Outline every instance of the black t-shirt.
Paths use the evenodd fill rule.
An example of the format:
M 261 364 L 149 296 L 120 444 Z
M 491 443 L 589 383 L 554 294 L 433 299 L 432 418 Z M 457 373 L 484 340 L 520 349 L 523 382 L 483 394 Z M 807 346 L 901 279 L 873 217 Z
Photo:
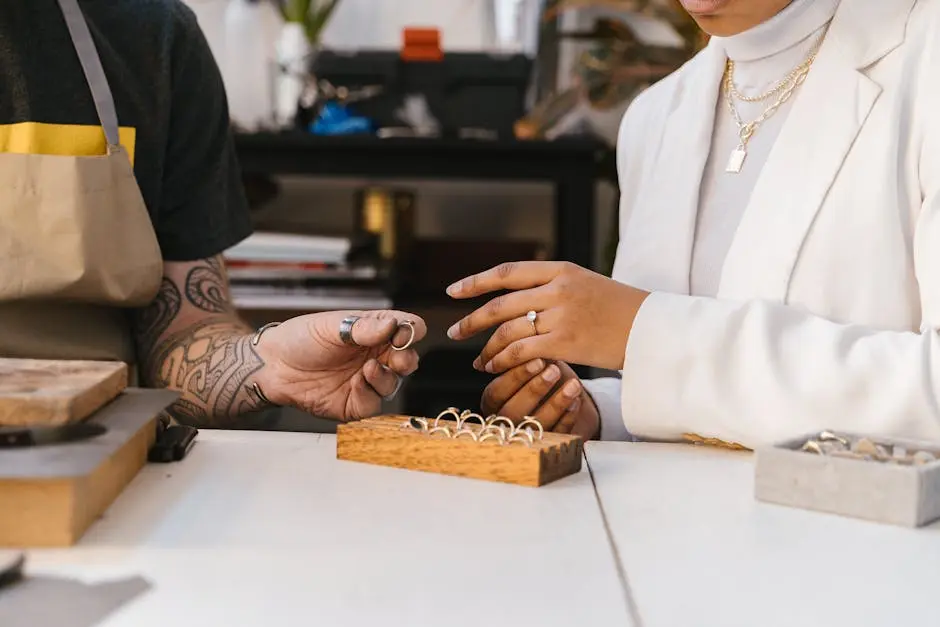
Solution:
M 251 223 L 231 138 L 225 93 L 220 74 L 193 12 L 179 0 L 79 0 L 114 96 L 123 144 L 131 154 L 137 179 L 149 211 L 165 261 L 190 261 L 216 255 L 251 233 Z M 0 0 L 0 152 L 83 155 L 104 153 L 104 140 L 94 103 L 57 0 Z

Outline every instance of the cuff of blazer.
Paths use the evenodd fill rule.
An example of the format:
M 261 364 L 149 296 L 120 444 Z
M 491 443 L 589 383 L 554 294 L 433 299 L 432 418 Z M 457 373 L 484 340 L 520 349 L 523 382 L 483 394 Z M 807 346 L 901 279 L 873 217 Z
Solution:
M 599 413 L 601 425 L 599 439 L 603 441 L 632 441 L 633 438 L 625 426 L 621 409 L 621 380 L 611 377 L 587 380 L 583 381 L 584 387 L 594 401 Z
M 684 384 L 682 376 L 682 355 L 695 350 L 695 338 L 689 335 L 693 330 L 689 323 L 695 299 L 690 297 L 654 291 L 645 299 L 635 318 L 627 345 L 621 385 L 621 410 L 624 422 L 636 438 L 663 439 L 669 441 L 681 438 L 686 431 L 676 418 L 683 414 L 678 410 Z

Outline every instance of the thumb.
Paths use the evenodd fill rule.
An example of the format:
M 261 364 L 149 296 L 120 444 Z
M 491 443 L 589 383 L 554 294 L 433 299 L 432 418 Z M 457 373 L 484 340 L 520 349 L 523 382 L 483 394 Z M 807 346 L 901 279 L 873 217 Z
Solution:
M 376 347 L 390 342 L 398 328 L 398 324 L 395 319 L 387 318 L 362 317 L 353 325 L 351 333 L 353 341 L 361 346 L 368 347 Z

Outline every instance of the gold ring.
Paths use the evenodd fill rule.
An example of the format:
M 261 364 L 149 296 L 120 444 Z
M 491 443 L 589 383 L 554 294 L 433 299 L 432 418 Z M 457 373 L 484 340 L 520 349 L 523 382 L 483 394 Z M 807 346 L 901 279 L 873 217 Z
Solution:
M 534 310 L 527 311 L 526 318 L 531 325 L 535 335 L 539 334 L 536 323 L 538 317 L 538 313 Z
M 403 346 L 397 346 L 393 343 L 391 343 L 392 350 L 403 351 L 409 349 L 414 342 L 416 333 L 415 323 L 409 319 L 398 324 L 398 328 L 407 327 L 410 332 L 409 338 Z M 392 339 L 394 340 L 394 335 Z M 397 328 L 396 333 L 397 335 Z

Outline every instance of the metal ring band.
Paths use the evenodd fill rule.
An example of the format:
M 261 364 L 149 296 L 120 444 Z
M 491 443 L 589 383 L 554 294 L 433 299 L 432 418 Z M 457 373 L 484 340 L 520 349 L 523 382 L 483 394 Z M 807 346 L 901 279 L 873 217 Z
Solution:
M 434 421 L 434 427 L 438 427 L 441 419 L 446 415 L 453 415 L 457 421 L 459 427 L 460 420 L 460 416 L 456 408 L 448 408 L 438 414 Z
M 354 340 L 352 336 L 352 331 L 355 323 L 362 318 L 359 316 L 348 316 L 341 321 L 339 329 L 339 337 L 344 344 L 350 346 L 359 346 Z
M 252 382 L 248 387 L 263 404 L 271 406 L 275 406 L 275 404 L 268 399 L 261 389 L 257 382 Z
M 535 425 L 539 433 L 538 438 L 539 440 L 543 439 L 544 434 L 544 430 L 540 422 L 530 417 L 526 417 L 516 428 L 516 432 L 520 432 L 524 426 L 529 425 Z
M 426 419 L 418 417 L 411 417 L 401 425 L 401 429 L 412 429 L 418 431 L 428 431 L 428 423 Z
M 539 335 L 538 329 L 536 324 L 538 316 L 538 312 L 534 310 L 529 310 L 526 315 L 526 320 L 531 324 L 533 331 L 535 335 Z
M 491 432 L 483 433 L 479 438 L 478 442 L 481 443 L 487 440 L 491 439 L 495 439 L 499 442 L 500 446 L 506 443 L 505 436 L 502 431 L 495 432 L 497 433 Z M 492 427 L 495 429 L 500 429 L 497 427 Z
M 404 381 L 403 377 L 396 375 L 397 381 L 395 389 L 389 394 L 382 397 L 384 401 L 391 401 L 396 397 L 400 390 L 402 386 Z
M 426 432 L 430 436 L 436 433 L 444 433 L 446 438 L 453 438 L 452 433 L 448 427 L 444 426 L 445 427 L 435 427 Z
M 260 341 L 262 334 L 267 330 L 279 326 L 282 322 L 272 322 L 262 326 L 255 331 L 252 335 L 250 339 L 250 343 L 254 346 L 258 345 Z
M 469 429 L 460 429 L 452 438 L 457 439 L 462 435 L 469 435 L 473 441 L 478 442 L 478 438 L 477 434 L 473 431 Z
M 416 333 L 415 322 L 408 320 L 400 322 L 396 330 L 397 335 L 397 329 L 401 329 L 403 327 L 407 327 L 410 332 L 409 338 L 403 346 L 396 346 L 393 342 L 391 345 L 392 349 L 396 351 L 404 351 L 411 347 L 415 339 Z M 394 335 L 392 339 L 394 340 Z

